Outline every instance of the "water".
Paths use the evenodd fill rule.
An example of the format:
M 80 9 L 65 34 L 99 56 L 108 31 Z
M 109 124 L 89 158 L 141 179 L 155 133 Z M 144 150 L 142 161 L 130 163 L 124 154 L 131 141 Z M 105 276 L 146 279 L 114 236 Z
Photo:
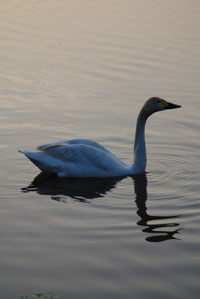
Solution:
M 0 1 L 0 66 L 0 130 L 1 134 L 0 155 L 1 166 L 0 227 L 1 244 L 0 249 L 0 281 L 1 299 L 13 299 L 26 294 L 41 292 L 50 292 L 62 299 L 103 298 L 199 298 L 200 250 L 199 155 L 200 142 L 199 135 L 199 74 L 200 60 L 199 13 L 200 5 L 198 0 L 186 1 L 89 1 L 30 1 L 21 0 L 17 1 Z M 121 180 L 75 180 L 38 177 L 38 169 L 18 153 L 19 149 L 33 149 L 42 143 L 73 138 L 90 138 L 102 143 L 127 162 L 132 161 L 132 148 L 136 117 L 144 101 L 155 94 L 182 106 L 180 109 L 155 114 L 147 123 L 146 136 L 148 159 L 147 174 Z

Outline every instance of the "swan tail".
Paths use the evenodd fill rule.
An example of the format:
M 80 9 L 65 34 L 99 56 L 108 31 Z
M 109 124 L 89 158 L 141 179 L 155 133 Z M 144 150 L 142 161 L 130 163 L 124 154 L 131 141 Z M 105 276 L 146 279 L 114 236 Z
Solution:
M 32 152 L 21 150 L 18 151 L 23 154 L 35 165 L 42 171 L 47 173 L 58 174 L 61 172 L 62 168 L 63 165 L 61 165 L 62 163 L 56 158 L 52 156 L 48 155 L 44 153 L 38 152 Z

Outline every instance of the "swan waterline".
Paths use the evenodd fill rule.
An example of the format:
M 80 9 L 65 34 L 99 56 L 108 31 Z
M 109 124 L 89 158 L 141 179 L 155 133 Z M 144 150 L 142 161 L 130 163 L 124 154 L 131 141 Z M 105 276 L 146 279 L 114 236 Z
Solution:
M 145 102 L 138 115 L 136 126 L 134 148 L 134 157 L 132 165 L 123 161 L 103 146 L 95 141 L 84 139 L 76 139 L 53 143 L 46 144 L 38 147 L 38 152 L 33 152 L 21 150 L 19 152 L 23 153 L 28 158 L 43 172 L 55 174 L 59 177 L 100 178 L 107 177 L 113 177 L 128 176 L 145 172 L 147 159 L 146 156 L 145 133 L 145 125 L 147 120 L 153 113 L 170 109 L 179 108 L 182 106 L 168 102 L 160 97 L 152 97 Z

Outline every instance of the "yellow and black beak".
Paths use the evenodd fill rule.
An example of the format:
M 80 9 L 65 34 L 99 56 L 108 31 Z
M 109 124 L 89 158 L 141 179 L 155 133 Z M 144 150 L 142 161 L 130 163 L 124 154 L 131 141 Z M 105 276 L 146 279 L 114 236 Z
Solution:
M 180 107 L 182 106 L 178 105 L 165 101 L 166 100 L 162 100 L 160 103 L 163 105 L 164 109 L 169 109 L 182 108 Z

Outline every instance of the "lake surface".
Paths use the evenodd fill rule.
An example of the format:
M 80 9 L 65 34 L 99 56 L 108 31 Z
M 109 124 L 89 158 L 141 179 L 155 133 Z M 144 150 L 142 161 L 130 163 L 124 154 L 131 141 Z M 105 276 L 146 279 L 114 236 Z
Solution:
M 198 0 L 184 1 L 173 0 L 166 1 L 150 0 L 100 1 L 82 0 L 72 1 L 40 1 L 0 1 L 0 132 L 1 136 L 0 151 L 1 170 L 0 175 L 1 192 L 0 197 L 0 298 L 5 299 L 14 299 L 21 295 L 50 292 L 61 299 L 111 299 L 200 298 L 200 160 L 199 156 L 200 142 L 200 87 L 199 83 L 200 73 L 200 4 Z M 183 108 L 155 114 L 148 121 L 146 131 L 147 154 L 148 158 L 147 173 L 133 178 L 98 180 L 77 180 L 37 177 L 39 170 L 22 155 L 18 153 L 19 149 L 33 150 L 40 144 L 74 138 L 89 138 L 101 143 L 127 162 L 131 162 L 133 158 L 133 140 L 137 115 L 146 98 L 157 95 L 179 105 Z

